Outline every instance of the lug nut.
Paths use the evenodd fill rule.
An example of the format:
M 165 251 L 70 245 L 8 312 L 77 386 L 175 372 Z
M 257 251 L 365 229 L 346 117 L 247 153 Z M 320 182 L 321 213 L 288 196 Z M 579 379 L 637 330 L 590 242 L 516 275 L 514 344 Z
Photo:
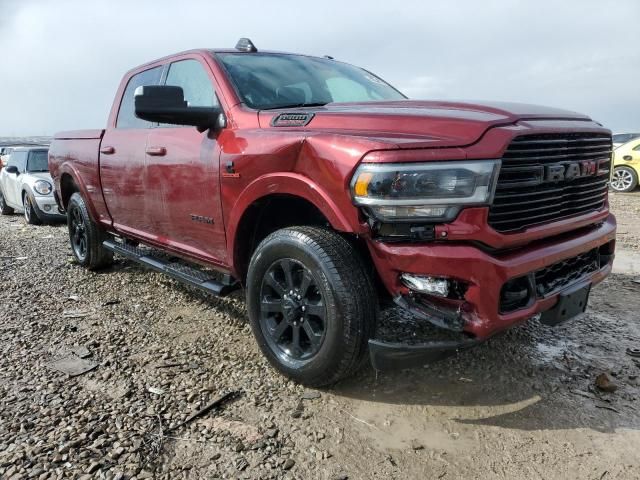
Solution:
M 300 300 L 301 299 L 301 295 L 297 295 L 297 299 Z
M 301 309 L 303 312 L 306 311 L 306 307 L 303 305 L 301 308 Z
M 289 294 L 292 295 L 293 295 L 294 291 L 293 293 L 293 290 L 290 290 Z

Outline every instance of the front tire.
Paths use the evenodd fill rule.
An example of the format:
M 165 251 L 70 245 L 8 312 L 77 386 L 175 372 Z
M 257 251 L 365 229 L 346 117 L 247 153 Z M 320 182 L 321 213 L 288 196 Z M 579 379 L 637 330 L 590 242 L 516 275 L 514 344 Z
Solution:
M 368 342 L 376 328 L 377 304 L 372 280 L 355 248 L 345 239 L 336 233 L 323 228 L 313 227 L 292 227 L 279 230 L 266 237 L 257 248 L 250 262 L 247 278 L 247 303 L 252 330 L 262 351 L 273 366 L 286 376 L 302 384 L 318 387 L 332 384 L 357 371 L 367 352 Z
M 615 167 L 613 175 L 610 184 L 611 188 L 617 192 L 629 192 L 635 189 L 638 184 L 638 177 L 634 169 L 624 166 L 620 167 Z
M 43 223 L 38 214 L 37 205 L 35 202 L 26 191 L 23 195 L 23 209 L 25 221 L 30 225 L 39 225 Z
M 91 218 L 84 200 L 80 194 L 76 192 L 70 198 L 67 208 L 67 222 L 71 246 L 74 256 L 79 264 L 90 270 L 97 270 L 108 266 L 113 263 L 113 253 L 103 247 L 103 241 L 109 237 Z
M 14 213 L 14 209 L 10 207 L 6 204 L 6 201 L 2 192 L 0 188 L 0 214 L 5 215 L 10 215 Z

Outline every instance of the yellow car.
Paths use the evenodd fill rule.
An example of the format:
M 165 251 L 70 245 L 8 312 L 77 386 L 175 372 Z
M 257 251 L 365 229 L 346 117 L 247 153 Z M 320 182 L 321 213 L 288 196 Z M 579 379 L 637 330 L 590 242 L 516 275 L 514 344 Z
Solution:
M 633 190 L 638 185 L 638 181 L 640 174 L 640 138 L 636 138 L 619 147 L 614 150 L 614 169 L 611 180 L 610 185 L 612 189 L 618 192 L 628 192 Z

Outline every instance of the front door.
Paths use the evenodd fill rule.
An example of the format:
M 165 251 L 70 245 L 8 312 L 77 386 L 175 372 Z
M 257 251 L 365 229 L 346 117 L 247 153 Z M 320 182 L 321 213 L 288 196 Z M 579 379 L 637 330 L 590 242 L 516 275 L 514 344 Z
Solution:
M 105 201 L 116 229 L 143 238 L 153 238 L 153 226 L 149 214 L 151 200 L 145 190 L 145 151 L 151 123 L 137 118 L 134 113 L 134 95 L 137 87 L 147 85 L 158 85 L 163 68 L 159 66 L 139 73 L 131 77 L 124 92 L 118 114 L 115 127 L 107 129 L 103 137 L 100 148 L 100 174 Z
M 147 197 L 152 200 L 150 219 L 154 222 L 154 232 L 162 242 L 201 258 L 220 264 L 227 264 L 225 236 L 220 199 L 219 166 L 220 151 L 216 138 L 208 132 L 201 133 L 194 127 L 161 125 L 149 131 L 146 152 L 147 171 L 146 183 Z M 193 58 L 174 62 L 169 67 L 165 84 L 182 87 L 186 101 L 192 106 L 212 107 L 217 104 L 211 73 L 206 65 Z
M 3 174 L 3 183 L 2 187 L 5 197 L 5 201 L 9 206 L 14 207 L 22 208 L 21 187 L 21 176 L 25 174 L 26 170 L 28 151 L 26 150 L 14 150 L 8 162 L 7 166 L 14 166 L 18 168 L 18 174 L 10 174 L 5 171 Z

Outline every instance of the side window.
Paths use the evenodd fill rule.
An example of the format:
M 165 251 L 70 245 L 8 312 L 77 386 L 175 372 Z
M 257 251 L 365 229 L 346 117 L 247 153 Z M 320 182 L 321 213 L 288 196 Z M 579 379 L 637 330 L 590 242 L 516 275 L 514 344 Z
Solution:
M 218 106 L 218 103 L 213 86 L 212 81 L 199 61 L 190 59 L 179 61 L 171 64 L 168 72 L 165 84 L 169 86 L 177 86 L 182 87 L 185 99 L 189 106 L 204 107 Z
M 10 158 L 8 165 L 11 166 L 15 166 L 18 168 L 19 172 L 24 173 L 26 168 L 27 151 L 16 151 L 18 152 L 13 152 Z
M 12 152 L 8 160 L 7 165 L 8 166 L 18 166 L 18 160 L 21 152 Z
M 116 128 L 149 128 L 151 123 L 140 119 L 135 116 L 134 101 L 135 90 L 140 86 L 151 85 L 157 85 L 160 79 L 163 67 L 159 66 L 154 68 L 141 72 L 131 77 L 124 92 L 121 102 L 116 123 Z

